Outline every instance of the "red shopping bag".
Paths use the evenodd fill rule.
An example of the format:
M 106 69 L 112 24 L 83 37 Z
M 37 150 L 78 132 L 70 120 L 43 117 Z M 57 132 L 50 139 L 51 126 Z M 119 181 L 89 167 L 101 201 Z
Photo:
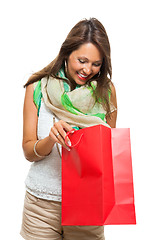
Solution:
M 62 225 L 96 225 L 119 224 L 136 224 L 133 183 L 132 168 L 131 156 L 130 135 L 130 129 L 123 129 L 109 128 L 102 125 L 97 125 L 95 126 L 86 128 L 76 131 L 68 136 L 72 144 L 70 152 L 63 148 L 62 153 Z

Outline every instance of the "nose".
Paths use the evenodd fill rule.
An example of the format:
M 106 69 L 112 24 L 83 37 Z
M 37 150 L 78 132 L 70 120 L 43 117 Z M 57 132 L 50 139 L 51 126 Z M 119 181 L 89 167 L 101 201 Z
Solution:
M 90 65 L 86 65 L 83 70 L 84 72 L 84 74 L 89 75 L 92 73 L 92 66 Z

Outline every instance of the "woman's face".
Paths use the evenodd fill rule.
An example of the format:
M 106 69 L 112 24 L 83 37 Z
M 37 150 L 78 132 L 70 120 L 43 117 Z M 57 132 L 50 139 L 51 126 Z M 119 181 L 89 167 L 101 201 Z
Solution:
M 68 78 L 74 80 L 77 84 L 82 85 L 83 85 L 96 74 L 99 73 L 102 63 L 103 60 L 102 55 L 98 49 L 94 44 L 90 43 L 86 43 L 82 45 L 76 50 L 71 53 L 68 59 L 67 66 L 67 73 L 66 73 Z

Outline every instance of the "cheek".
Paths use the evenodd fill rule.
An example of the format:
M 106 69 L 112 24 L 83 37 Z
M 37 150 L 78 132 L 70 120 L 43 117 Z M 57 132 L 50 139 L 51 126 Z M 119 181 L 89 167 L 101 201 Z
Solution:
M 99 74 L 99 72 L 101 68 L 102 67 L 96 67 L 94 70 L 94 71 L 95 76 L 98 72 Z
M 74 62 L 68 65 L 68 69 L 70 73 L 72 72 L 73 73 L 79 70 L 80 69 L 80 65 L 78 63 Z

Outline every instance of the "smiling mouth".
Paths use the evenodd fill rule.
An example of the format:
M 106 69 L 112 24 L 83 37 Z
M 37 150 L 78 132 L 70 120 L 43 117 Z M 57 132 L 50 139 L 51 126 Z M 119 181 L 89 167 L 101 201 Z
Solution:
M 82 80 L 85 81 L 89 78 L 89 74 L 88 76 L 86 76 L 78 72 L 77 73 L 78 77 Z

